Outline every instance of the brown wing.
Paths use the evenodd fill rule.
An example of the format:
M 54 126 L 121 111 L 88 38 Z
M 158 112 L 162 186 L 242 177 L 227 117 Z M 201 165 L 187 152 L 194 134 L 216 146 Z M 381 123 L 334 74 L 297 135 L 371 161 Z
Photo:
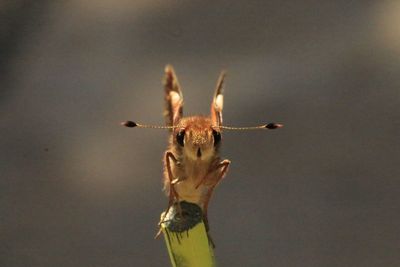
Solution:
M 219 77 L 215 91 L 213 100 L 211 106 L 211 114 L 212 124 L 215 126 L 221 126 L 222 124 L 222 120 L 223 100 L 223 95 L 224 79 L 226 75 L 226 71 L 222 71 Z
M 175 73 L 173 68 L 171 65 L 167 65 L 165 68 L 164 84 L 165 94 L 165 106 L 164 113 L 165 121 L 167 126 L 173 126 L 177 124 L 182 117 L 183 103 L 183 97 L 178 80 Z

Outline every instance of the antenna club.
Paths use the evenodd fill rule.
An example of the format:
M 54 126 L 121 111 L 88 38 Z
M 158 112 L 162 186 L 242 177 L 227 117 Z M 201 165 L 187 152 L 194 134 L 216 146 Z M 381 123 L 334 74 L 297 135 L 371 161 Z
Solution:
M 121 125 L 127 127 L 132 128 L 137 126 L 137 124 L 135 122 L 131 121 L 124 121 L 126 122 L 121 122 Z
M 273 129 L 282 128 L 283 126 L 283 124 L 275 123 L 267 123 L 269 124 L 265 125 L 265 128 L 269 129 Z

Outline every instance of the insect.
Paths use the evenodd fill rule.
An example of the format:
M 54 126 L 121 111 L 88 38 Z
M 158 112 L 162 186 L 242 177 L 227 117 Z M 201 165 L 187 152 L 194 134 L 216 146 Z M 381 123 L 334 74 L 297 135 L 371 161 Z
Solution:
M 197 204 L 203 210 L 203 218 L 208 232 L 208 206 L 214 190 L 226 174 L 231 163 L 228 159 L 223 159 L 219 156 L 219 152 L 222 141 L 222 130 L 245 130 L 268 129 L 276 129 L 284 126 L 278 123 L 269 123 L 265 125 L 250 127 L 229 127 L 222 124 L 223 120 L 222 116 L 223 106 L 223 92 L 225 72 L 222 72 L 219 77 L 211 105 L 211 113 L 209 117 L 203 116 L 199 116 L 183 117 L 183 95 L 176 75 L 172 66 L 167 65 L 165 69 L 164 86 L 164 92 L 165 106 L 164 115 L 167 126 L 160 126 L 144 125 L 130 121 L 123 122 L 122 125 L 129 127 L 167 129 L 170 131 L 169 142 L 169 146 L 164 155 L 164 189 L 168 196 L 168 206 L 165 215 L 176 202 L 185 201 Z

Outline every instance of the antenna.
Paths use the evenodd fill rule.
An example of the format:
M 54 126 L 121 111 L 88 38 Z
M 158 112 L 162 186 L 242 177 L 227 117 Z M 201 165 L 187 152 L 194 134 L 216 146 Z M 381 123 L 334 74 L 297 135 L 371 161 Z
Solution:
M 227 130 L 240 130 L 238 131 L 248 130 L 271 129 L 269 130 L 275 129 L 282 128 L 284 124 L 274 123 L 269 123 L 267 124 L 258 126 L 246 127 L 241 127 L 221 126 L 212 126 L 212 128 L 217 128 Z M 141 128 L 164 129 L 174 129 L 180 127 L 178 126 L 167 126 L 149 125 L 145 125 L 141 124 L 131 121 L 124 121 L 126 122 L 121 122 L 121 125 L 127 127 L 132 128 L 136 127 Z
M 178 127 L 176 126 L 163 126 L 149 125 L 145 125 L 141 124 L 131 121 L 127 121 L 119 123 L 123 126 L 131 128 L 137 127 L 140 128 L 144 128 L 161 129 L 173 129 Z
M 282 128 L 283 126 L 283 124 L 275 123 L 269 123 L 267 124 L 258 126 L 246 127 L 239 127 L 221 126 L 216 126 L 216 128 L 218 128 L 228 130 L 250 130 L 267 129 L 273 129 Z

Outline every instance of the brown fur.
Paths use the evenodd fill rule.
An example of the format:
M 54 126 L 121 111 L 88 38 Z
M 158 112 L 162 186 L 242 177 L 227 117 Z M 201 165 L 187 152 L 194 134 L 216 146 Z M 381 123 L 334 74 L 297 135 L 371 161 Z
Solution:
M 214 185 L 218 177 L 218 173 L 215 169 L 221 160 L 218 154 L 219 145 L 214 147 L 213 126 L 210 118 L 199 116 L 182 118 L 178 124 L 179 127 L 172 132 L 170 139 L 169 149 L 175 156 L 180 164 L 171 164 L 171 168 L 174 179 L 180 180 L 174 186 L 180 199 L 195 203 L 202 207 L 204 202 L 204 199 L 210 186 Z M 185 130 L 185 144 L 183 148 L 176 142 L 176 136 L 180 130 Z M 169 188 L 170 184 L 166 166 L 165 164 L 164 187 L 165 191 L 169 193 Z M 201 158 L 196 158 L 196 151 L 199 147 L 203 150 L 203 154 Z M 204 183 L 196 188 L 204 179 Z

